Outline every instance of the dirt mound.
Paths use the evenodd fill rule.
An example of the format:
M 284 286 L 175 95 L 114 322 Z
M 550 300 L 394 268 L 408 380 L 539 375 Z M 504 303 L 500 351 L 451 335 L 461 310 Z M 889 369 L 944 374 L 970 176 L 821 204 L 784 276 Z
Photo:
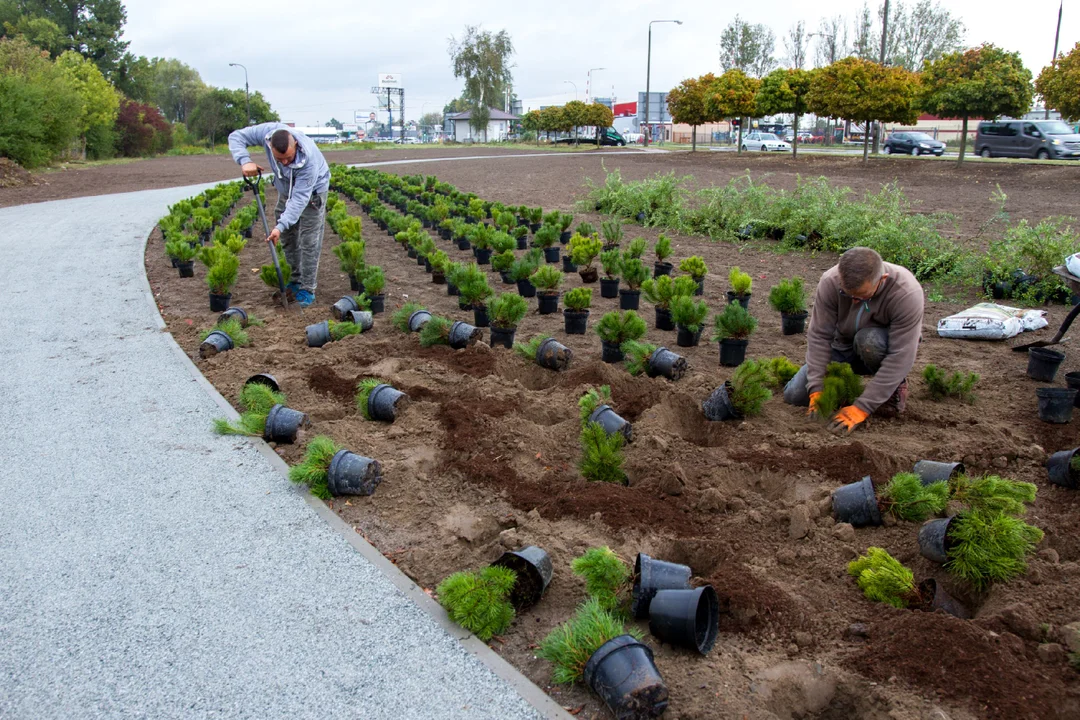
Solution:
M 19 164 L 7 158 L 0 157 L 0 188 L 21 188 L 37 184 L 32 175 Z

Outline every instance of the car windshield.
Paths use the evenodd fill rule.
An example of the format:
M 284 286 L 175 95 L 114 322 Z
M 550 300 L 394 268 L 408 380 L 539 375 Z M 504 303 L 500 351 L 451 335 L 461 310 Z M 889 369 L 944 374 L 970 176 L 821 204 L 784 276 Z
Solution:
M 1039 123 L 1040 128 L 1046 135 L 1059 135 L 1074 134 L 1073 129 L 1068 125 L 1062 122 L 1055 122 L 1050 122 Z
M 927 133 L 915 132 L 917 133 L 908 133 L 908 138 L 913 140 L 924 141 L 929 141 L 935 139 Z
M 764 133 L 759 136 L 760 141 L 761 140 L 767 141 L 770 140 L 774 141 L 778 140 L 777 135 L 770 133 Z

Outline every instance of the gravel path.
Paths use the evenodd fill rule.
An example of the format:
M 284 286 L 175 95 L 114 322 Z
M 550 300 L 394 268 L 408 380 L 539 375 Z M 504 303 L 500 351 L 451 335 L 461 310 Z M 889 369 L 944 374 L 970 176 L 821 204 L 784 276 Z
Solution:
M 4 368 L 0 381 L 6 421 L 0 449 L 0 715 L 7 718 L 427 718 L 536 718 L 542 715 L 560 715 L 559 707 L 487 649 L 413 602 L 407 593 L 432 603 L 380 558 L 369 561 L 370 550 L 324 507 L 292 488 L 266 454 L 250 442 L 211 435 L 210 420 L 223 414 L 218 395 L 193 373 L 151 306 L 142 265 L 144 237 L 168 204 L 199 190 L 189 187 L 60 201 L 0 210 L 0 256 L 14 273 L 0 321 Z

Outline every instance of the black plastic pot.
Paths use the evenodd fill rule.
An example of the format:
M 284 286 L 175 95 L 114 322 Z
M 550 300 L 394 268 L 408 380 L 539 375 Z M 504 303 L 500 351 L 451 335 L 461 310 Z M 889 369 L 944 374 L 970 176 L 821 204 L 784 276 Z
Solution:
M 1071 467 L 1072 460 L 1080 448 L 1055 452 L 1046 462 L 1049 481 L 1054 484 L 1071 489 L 1080 489 L 1080 472 L 1074 471 Z
M 937 482 L 946 481 L 965 473 L 965 466 L 960 462 L 951 463 L 926 460 L 921 460 L 915 463 L 912 472 L 919 476 L 922 485 L 929 485 Z
M 472 308 L 471 304 L 467 303 L 469 302 L 459 295 L 459 300 L 458 305 L 459 309 L 464 310 L 471 310 Z
M 200 358 L 205 359 L 211 357 L 221 352 L 225 352 L 234 348 L 234 344 L 232 339 L 228 334 L 218 330 L 214 330 L 208 334 L 206 338 L 201 344 L 199 350 Z
M 973 616 L 968 608 L 949 594 L 935 579 L 929 578 L 919 584 L 919 592 L 924 600 L 924 608 L 930 611 L 939 610 L 961 619 L 969 619 Z
M 629 635 L 621 635 L 605 643 L 589 658 L 584 671 L 584 679 L 589 686 L 604 702 L 617 720 L 635 720 L 641 718 L 653 718 L 661 716 L 667 710 L 669 693 L 653 661 L 653 654 L 650 648 Z
M 565 255 L 562 257 L 563 271 L 565 273 L 573 273 L 578 271 L 578 266 L 573 263 L 569 255 Z
M 474 306 L 472 307 L 474 318 L 474 325 L 479 328 L 489 327 L 490 323 L 486 306 Z
M 564 309 L 564 331 L 568 334 L 585 334 L 587 330 L 587 325 L 589 314 L 588 310 L 576 312 L 570 310 Z
M 260 373 L 250 377 L 245 381 L 244 385 L 253 384 L 260 384 L 268 387 L 275 392 L 280 392 L 280 385 L 274 376 L 264 373 Z
M 1074 372 L 1065 373 L 1065 379 L 1068 388 L 1080 390 L 1080 372 Z M 1077 406 L 1080 407 L 1080 395 L 1079 393 L 1076 402 Z
M 619 344 L 615 343 L 611 343 L 601 340 L 602 350 L 602 361 L 606 363 L 617 363 L 622 361 L 625 356 Z
M 1032 348 L 1029 352 L 1029 361 L 1027 371 L 1028 376 L 1037 381 L 1050 383 L 1054 382 L 1054 378 L 1059 367 L 1066 357 L 1064 353 L 1046 348 Z
M 845 522 L 857 527 L 882 525 L 882 519 L 878 506 L 873 483 L 870 477 L 866 476 L 862 480 L 839 487 L 834 491 L 832 499 L 833 513 L 838 522 Z
M 598 278 L 598 270 L 594 267 L 587 270 L 578 269 L 578 273 L 581 278 L 583 283 L 588 284 L 595 283 Z
M 383 479 L 381 473 L 381 464 L 376 460 L 357 455 L 347 450 L 342 450 L 335 454 L 330 464 L 328 472 L 328 490 L 333 496 L 354 495 L 369 496 L 374 492 Z
M 636 290 L 620 289 L 619 291 L 620 305 L 619 303 L 620 310 L 639 310 L 640 291 Z
M 793 314 L 781 313 L 782 331 L 782 335 L 791 335 L 800 334 L 805 332 L 805 325 L 808 314 L 807 312 Z
M 474 344 L 483 337 L 483 331 L 478 328 L 461 321 L 457 321 L 452 324 L 449 333 L 449 343 L 451 348 L 456 349 L 462 349 Z
M 517 287 L 518 293 L 523 297 L 530 298 L 536 296 L 536 289 L 529 279 L 517 281 Z
M 305 330 L 308 347 L 321 347 L 330 342 L 332 338 L 329 331 L 328 320 L 323 322 L 307 326 Z
M 680 347 L 694 347 L 698 345 L 702 333 L 703 327 L 699 325 L 697 331 L 692 331 L 682 325 L 677 325 L 677 331 L 676 344 Z
M 728 303 L 737 302 L 745 309 L 748 309 L 749 302 L 752 294 L 748 294 L 743 296 L 736 295 L 733 291 L 728 291 L 726 295 Z M 792 334 L 786 332 L 783 334 Z
M 674 381 L 682 378 L 687 370 L 687 360 L 682 356 L 670 351 L 665 347 L 658 347 L 649 358 L 647 373 L 650 377 L 662 376 Z
M 558 292 L 551 293 L 545 292 L 541 292 L 537 294 L 539 314 L 543 315 L 550 314 L 558 313 L 558 304 L 560 296 Z
M 588 421 L 600 424 L 604 429 L 608 435 L 622 434 L 628 444 L 632 442 L 633 438 L 633 431 L 632 424 L 617 414 L 609 405 L 604 404 L 597 407 L 589 416 Z
M 644 553 L 639 553 L 635 561 L 631 611 L 634 618 L 643 619 L 649 616 L 651 600 L 659 590 L 690 590 L 691 567 L 685 565 L 657 560 Z
M 1065 424 L 1071 421 L 1076 397 L 1078 393 L 1076 389 L 1062 388 L 1037 388 L 1036 393 L 1038 400 L 1038 406 L 1039 418 L 1044 422 L 1056 424 Z
M 560 244 L 564 245 L 568 244 L 573 234 L 570 230 L 566 231 L 561 231 L 559 239 Z
M 409 316 L 407 324 L 408 327 L 411 332 L 419 332 L 423 325 L 427 323 L 432 317 L 431 313 L 422 309 L 414 312 Z
M 535 360 L 537 364 L 544 368 L 559 371 L 566 369 L 572 361 L 573 354 L 571 349 L 561 344 L 553 338 L 548 338 L 541 343 L 537 350 Z
M 194 260 L 188 261 L 176 261 L 175 267 L 178 269 L 179 277 L 184 278 L 190 278 L 194 277 Z
M 471 244 L 469 240 L 462 238 L 457 241 L 457 246 L 460 251 L 466 251 L 471 249 Z
M 412 259 L 417 259 L 418 257 L 417 251 L 414 248 L 410 247 L 407 250 L 407 256 Z
M 918 534 L 918 539 L 921 555 L 934 562 L 942 564 L 948 560 L 947 552 L 949 548 L 948 535 L 948 529 L 953 517 L 927 520 L 921 527 Z
M 489 264 L 492 253 L 492 248 L 476 248 L 476 260 L 478 265 L 484 265 Z
M 504 284 L 514 284 L 515 282 L 511 275 L 508 271 L 500 271 L 500 275 L 501 279 Z
M 359 310 L 359 306 L 356 302 L 353 296 L 344 296 L 331 306 L 331 314 L 334 319 L 339 320 L 344 319 L 347 314 L 355 310 Z
M 490 328 L 490 347 L 502 346 L 508 349 L 512 349 L 517 328 L 500 328 L 493 325 Z
M 557 264 L 560 260 L 560 246 L 551 246 L 553 247 L 544 248 L 544 254 L 546 263 L 551 264 Z
M 209 293 L 209 298 L 210 310 L 214 312 L 222 312 L 229 308 L 231 297 L 231 293 L 221 294 Z
M 697 281 L 697 287 L 694 293 L 695 296 L 702 296 L 704 293 L 704 278 Z
M 744 361 L 746 350 L 748 343 L 748 339 L 734 339 L 728 338 L 723 340 L 719 341 L 719 362 L 721 366 L 730 367 L 736 367 Z
M 308 424 L 308 416 L 304 413 L 292 409 L 276 403 L 271 409 L 267 417 L 263 435 L 264 440 L 281 444 L 292 444 L 296 439 L 297 434 L 300 428 Z
M 172 256 L 169 256 L 171 267 L 176 268 L 177 268 L 179 262 L 177 258 Z
M 385 302 L 385 297 L 384 293 L 379 295 L 375 295 L 369 296 L 370 304 L 370 311 L 374 314 L 379 314 L 384 312 Z
M 607 278 L 601 278 L 600 281 L 601 293 L 601 297 L 612 299 L 618 297 L 620 278 L 615 278 L 611 279 Z
M 737 412 L 732 402 L 733 388 L 730 382 L 726 382 L 714 390 L 702 404 L 702 408 L 707 421 L 719 421 L 741 419 L 742 415 Z
M 359 294 L 363 292 L 361 283 L 357 279 L 355 276 L 349 275 L 350 286 L 350 290 L 355 294 Z
M 671 318 L 670 310 L 667 308 L 662 308 L 658 306 L 654 307 L 655 316 L 655 323 L 656 329 L 660 330 L 671 331 L 676 329 L 676 326 Z
M 444 284 L 446 281 L 444 271 L 432 270 L 431 272 L 433 284 Z
M 432 267 L 429 260 L 425 257 L 417 257 L 417 264 L 425 267 L 426 272 L 432 272 Z
M 529 223 L 528 227 L 529 227 L 531 233 L 535 235 L 535 234 L 541 227 L 543 223 Z
M 243 328 L 249 327 L 249 319 L 246 311 L 239 307 L 231 307 L 219 315 L 217 322 L 220 323 L 232 319 L 237 320 Z
M 528 546 L 519 550 L 506 552 L 491 565 L 509 568 L 516 573 L 517 578 L 510 595 L 510 602 L 518 610 L 530 607 L 538 603 L 553 577 L 553 564 L 547 552 L 536 546 Z
M 517 250 L 526 250 L 528 247 L 528 241 L 527 237 L 522 237 L 516 238 L 517 246 Z
M 712 586 L 707 585 L 696 589 L 684 590 L 658 590 L 651 601 L 649 611 L 649 625 L 650 633 L 664 642 L 692 649 L 703 655 L 710 653 L 718 634 L 719 604 L 716 593 Z
M 361 331 L 365 332 L 369 330 L 373 327 L 373 315 L 370 311 L 354 310 L 347 313 L 344 317 L 345 321 L 353 323 L 361 327 Z
M 394 423 L 400 403 L 407 402 L 407 395 L 388 384 L 379 384 L 369 392 L 367 404 L 368 415 L 374 420 Z
M 447 296 L 459 296 L 459 291 L 456 285 L 448 281 L 447 284 Z
M 664 275 L 671 275 L 673 268 L 673 264 L 665 262 L 654 262 L 654 270 L 653 277 L 655 278 Z

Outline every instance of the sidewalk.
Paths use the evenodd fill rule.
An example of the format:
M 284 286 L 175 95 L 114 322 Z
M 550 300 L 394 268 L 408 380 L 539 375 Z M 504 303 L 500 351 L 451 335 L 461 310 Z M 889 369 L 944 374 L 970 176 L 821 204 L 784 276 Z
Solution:
M 381 557 L 365 558 L 372 551 L 326 508 L 295 489 L 255 444 L 210 433 L 211 419 L 224 415 L 215 391 L 190 372 L 189 363 L 164 330 L 149 298 L 143 267 L 144 238 L 168 205 L 199 190 L 191 187 L 53 202 L 0 210 L 0 253 L 10 274 L 0 324 L 5 429 L 0 440 L 0 718 L 395 718 L 536 718 L 563 714 L 555 703 L 466 633 L 424 610 L 405 593 L 432 603 Z

